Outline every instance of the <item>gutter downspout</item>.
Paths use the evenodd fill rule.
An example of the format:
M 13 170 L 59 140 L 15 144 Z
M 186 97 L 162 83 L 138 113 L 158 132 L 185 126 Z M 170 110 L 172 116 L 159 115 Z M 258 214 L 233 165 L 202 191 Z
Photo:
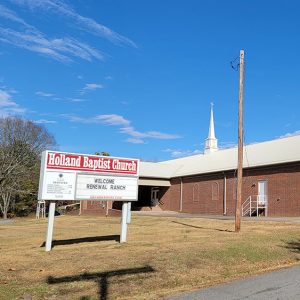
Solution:
M 224 176 L 224 187 L 223 191 L 224 189 L 223 202 L 223 215 L 226 215 L 227 213 L 227 206 L 226 191 L 227 193 L 226 182 L 227 180 L 225 172 L 224 174 L 223 172 Z
M 180 207 L 179 211 L 182 212 L 183 204 L 183 185 L 182 178 L 180 178 L 181 182 L 180 183 Z

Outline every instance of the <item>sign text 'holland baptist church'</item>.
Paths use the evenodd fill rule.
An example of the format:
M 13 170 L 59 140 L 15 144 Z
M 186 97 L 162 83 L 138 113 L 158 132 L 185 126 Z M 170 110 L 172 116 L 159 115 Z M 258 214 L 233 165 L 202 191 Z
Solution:
M 42 156 L 39 191 L 39 200 L 104 200 L 137 201 L 138 183 L 139 160 L 135 159 L 121 158 L 60 152 L 50 151 L 44 151 Z
M 48 152 L 47 161 L 47 169 L 63 169 L 84 171 L 101 172 L 121 173 L 130 174 L 137 174 L 138 160 L 134 159 L 131 160 L 127 159 L 93 156 L 63 153 Z

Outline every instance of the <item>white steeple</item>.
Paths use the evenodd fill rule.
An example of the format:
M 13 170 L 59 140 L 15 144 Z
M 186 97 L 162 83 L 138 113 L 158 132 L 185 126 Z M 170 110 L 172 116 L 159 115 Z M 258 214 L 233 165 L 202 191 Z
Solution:
M 206 140 L 205 141 L 205 147 L 204 154 L 206 154 L 217 151 L 218 150 L 217 141 L 216 137 L 215 136 L 214 124 L 213 107 L 213 103 L 211 103 L 210 118 L 210 123 L 209 127 L 208 136 Z

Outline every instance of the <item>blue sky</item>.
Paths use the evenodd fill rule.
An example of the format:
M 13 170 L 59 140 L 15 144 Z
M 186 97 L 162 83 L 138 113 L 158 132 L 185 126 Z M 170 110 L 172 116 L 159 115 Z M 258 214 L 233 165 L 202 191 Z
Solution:
M 245 50 L 245 77 L 244 110 L 245 140 L 247 144 L 299 133 L 300 35 L 300 1 L 248 1 L 150 0 L 0 0 L 0 112 L 2 116 L 17 115 L 34 121 L 46 127 L 55 137 L 61 151 L 89 153 L 103 150 L 115 156 L 135 157 L 147 160 L 162 160 L 202 152 L 208 131 L 210 102 L 214 101 L 215 129 L 220 147 L 226 147 L 237 144 L 238 72 L 231 68 L 230 62 L 238 57 L 240 48 Z

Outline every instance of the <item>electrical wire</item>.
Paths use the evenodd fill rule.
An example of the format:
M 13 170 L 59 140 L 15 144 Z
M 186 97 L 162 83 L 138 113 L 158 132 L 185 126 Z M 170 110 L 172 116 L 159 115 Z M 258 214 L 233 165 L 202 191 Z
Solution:
M 234 60 L 230 61 L 231 68 L 235 70 L 236 71 L 238 71 L 240 66 L 240 64 L 238 61 L 236 64 L 236 60 L 240 59 L 239 58 L 239 56 L 237 56 Z

